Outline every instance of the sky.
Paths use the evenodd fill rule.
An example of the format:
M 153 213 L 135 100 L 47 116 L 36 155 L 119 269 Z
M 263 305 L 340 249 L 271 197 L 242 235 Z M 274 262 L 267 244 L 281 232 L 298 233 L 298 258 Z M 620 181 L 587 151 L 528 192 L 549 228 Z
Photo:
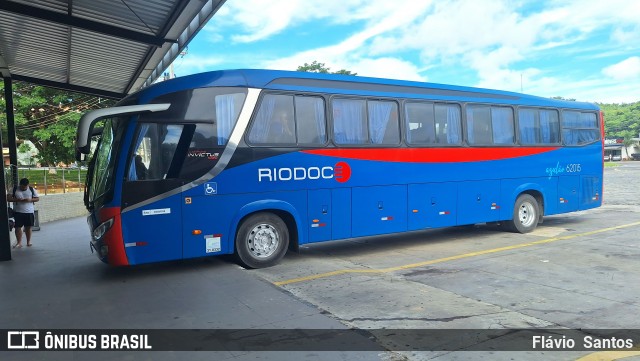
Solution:
M 190 43 L 186 54 L 174 61 L 174 71 L 177 76 L 215 70 L 248 68 L 294 70 L 299 66 L 314 61 L 322 62 L 333 71 L 345 69 L 363 76 L 409 80 L 515 91 L 546 97 L 560 96 L 583 101 L 606 103 L 626 103 L 640 101 L 640 0 L 546 0 L 542 1 L 500 0 L 228 0 Z

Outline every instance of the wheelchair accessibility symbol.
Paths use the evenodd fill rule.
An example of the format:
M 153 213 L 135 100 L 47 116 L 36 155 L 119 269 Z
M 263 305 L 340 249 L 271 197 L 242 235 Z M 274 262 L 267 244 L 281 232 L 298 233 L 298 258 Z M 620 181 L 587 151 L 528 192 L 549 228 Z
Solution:
M 216 195 L 217 193 L 217 183 L 213 182 L 211 183 L 205 183 L 204 188 L 205 195 Z

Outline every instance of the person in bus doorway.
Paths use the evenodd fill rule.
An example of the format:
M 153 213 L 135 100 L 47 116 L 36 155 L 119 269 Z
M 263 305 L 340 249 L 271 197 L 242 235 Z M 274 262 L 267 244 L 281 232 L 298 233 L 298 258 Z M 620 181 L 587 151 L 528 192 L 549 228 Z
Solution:
M 134 159 L 135 163 L 135 168 L 137 180 L 145 180 L 147 175 L 148 170 L 143 162 L 141 155 L 136 155 Z
M 13 202 L 16 242 L 13 248 L 22 248 L 22 243 L 23 227 L 26 238 L 26 244 L 29 248 L 32 246 L 31 237 L 32 232 L 31 228 L 34 226 L 35 220 L 35 210 L 34 203 L 40 200 L 37 192 L 33 187 L 29 186 L 29 181 L 26 177 L 19 181 L 19 186 L 14 186 L 13 191 L 7 195 L 7 202 Z

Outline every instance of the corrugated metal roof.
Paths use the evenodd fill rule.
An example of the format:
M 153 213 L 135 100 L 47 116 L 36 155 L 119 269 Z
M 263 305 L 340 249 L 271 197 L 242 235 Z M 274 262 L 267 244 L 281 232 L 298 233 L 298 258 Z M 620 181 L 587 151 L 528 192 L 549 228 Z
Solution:
M 154 81 L 180 53 L 186 45 L 226 0 L 0 0 L 0 72 L 3 76 L 72 90 L 89 92 L 105 96 L 122 97 Z

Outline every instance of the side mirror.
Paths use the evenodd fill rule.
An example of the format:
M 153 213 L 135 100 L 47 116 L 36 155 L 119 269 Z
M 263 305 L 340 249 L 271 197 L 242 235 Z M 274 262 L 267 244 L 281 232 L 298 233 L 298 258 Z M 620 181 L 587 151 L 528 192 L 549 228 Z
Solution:
M 85 161 L 87 157 L 86 158 L 86 154 L 82 153 L 78 150 L 76 150 L 75 157 L 76 161 Z

